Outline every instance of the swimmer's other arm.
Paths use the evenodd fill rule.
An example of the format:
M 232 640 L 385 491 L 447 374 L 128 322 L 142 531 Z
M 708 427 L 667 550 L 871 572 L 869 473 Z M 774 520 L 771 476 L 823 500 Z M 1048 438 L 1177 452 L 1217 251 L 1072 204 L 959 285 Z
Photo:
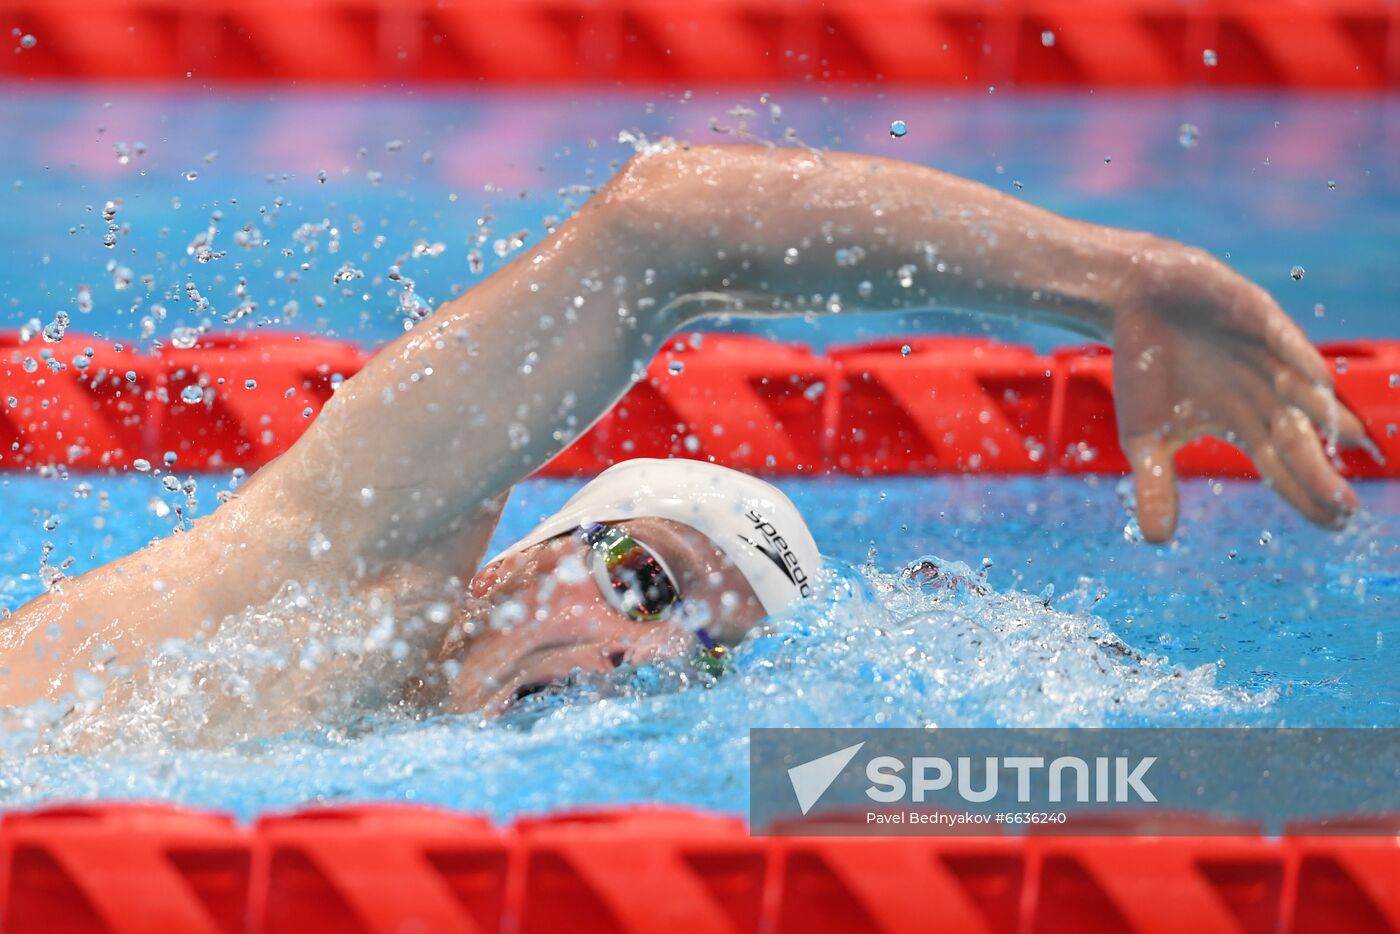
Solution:
M 637 156 L 560 230 L 390 346 L 344 387 L 304 439 L 274 467 L 286 482 L 305 493 L 326 533 L 362 561 L 441 557 L 461 568 L 479 558 L 494 525 L 494 504 L 517 482 L 566 446 L 622 395 L 668 334 L 694 319 L 716 313 L 750 316 L 871 311 L 941 306 L 1058 320 L 1115 346 L 1116 401 L 1121 438 L 1136 473 L 1139 522 L 1148 541 L 1168 540 L 1178 517 L 1172 454 L 1200 433 L 1219 434 L 1246 447 L 1267 481 L 1308 519 L 1334 527 L 1356 508 L 1355 496 L 1325 457 L 1312 427 L 1324 428 L 1344 444 L 1365 441 L 1362 425 L 1333 398 L 1330 376 L 1317 352 L 1266 292 L 1202 251 L 1146 234 L 1072 221 L 965 179 L 916 165 L 861 155 L 743 146 L 698 146 Z

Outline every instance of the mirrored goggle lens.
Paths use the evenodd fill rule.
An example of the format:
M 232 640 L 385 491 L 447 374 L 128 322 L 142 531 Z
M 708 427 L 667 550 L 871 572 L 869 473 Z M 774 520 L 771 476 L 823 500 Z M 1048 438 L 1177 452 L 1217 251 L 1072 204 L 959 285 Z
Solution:
M 592 556 L 595 576 L 615 604 L 631 619 L 650 621 L 664 617 L 679 599 L 677 588 L 669 572 L 659 558 L 645 546 L 623 533 L 611 530 L 611 534 L 594 542 Z

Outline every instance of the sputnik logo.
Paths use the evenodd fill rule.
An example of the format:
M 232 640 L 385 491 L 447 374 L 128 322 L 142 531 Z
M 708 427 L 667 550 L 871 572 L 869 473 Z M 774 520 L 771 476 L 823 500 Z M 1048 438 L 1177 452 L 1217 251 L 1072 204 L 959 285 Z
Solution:
M 802 814 L 806 815 L 828 789 L 865 743 L 861 742 L 789 769 L 788 774 Z

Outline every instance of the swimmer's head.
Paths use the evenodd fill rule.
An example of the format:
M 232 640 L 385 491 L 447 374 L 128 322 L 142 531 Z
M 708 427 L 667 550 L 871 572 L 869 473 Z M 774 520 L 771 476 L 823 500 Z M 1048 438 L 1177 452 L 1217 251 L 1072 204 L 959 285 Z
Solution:
M 574 495 L 560 511 L 485 565 L 471 582 L 473 637 L 460 642 L 452 653 L 462 667 L 449 691 L 451 709 L 501 711 L 522 697 L 567 678 L 571 672 L 606 673 L 624 664 L 647 664 L 678 656 L 714 661 L 762 619 L 811 594 L 821 559 L 809 530 L 790 500 L 769 483 L 727 468 L 699 461 L 633 459 L 608 469 Z

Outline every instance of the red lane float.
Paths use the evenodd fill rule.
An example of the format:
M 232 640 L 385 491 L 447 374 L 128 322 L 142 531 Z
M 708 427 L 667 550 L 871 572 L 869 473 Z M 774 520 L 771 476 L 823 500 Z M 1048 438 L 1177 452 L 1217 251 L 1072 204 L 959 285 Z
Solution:
M 119 934 L 170 931 L 234 934 L 244 929 L 249 894 L 250 834 L 226 816 L 157 805 L 102 804 L 51 808 L 29 813 L 9 813 L 0 821 L 0 929 L 13 934 L 47 934 L 59 931 L 104 931 Z
M 1124 821 L 1115 815 L 1091 816 L 1046 837 L 826 836 L 825 816 L 812 821 L 819 835 L 756 837 L 736 818 L 661 806 L 635 806 L 521 819 L 503 829 L 480 817 L 406 805 L 341 806 L 267 817 L 245 829 L 224 816 L 159 805 L 94 804 L 6 814 L 0 822 L 0 928 L 8 932 L 247 931 L 441 931 L 798 932 L 825 931 L 919 932 L 936 929 L 978 932 L 1113 930 L 1124 932 L 1392 932 L 1400 929 L 1400 817 L 1368 828 L 1371 835 L 1324 835 L 1303 824 L 1279 838 L 1263 837 L 1257 828 L 1188 814 Z M 1135 835 L 1090 836 L 1095 829 Z
M 189 349 L 164 348 L 154 360 L 155 396 L 161 404 L 158 434 L 164 451 L 174 451 L 181 466 L 196 465 L 201 469 L 221 469 L 234 466 L 257 467 L 281 453 L 298 438 L 331 395 L 337 383 L 359 371 L 365 359 L 355 345 L 311 337 L 248 333 L 202 337 Z
M 441 931 L 498 931 L 504 925 L 510 839 L 483 818 L 409 806 L 367 805 L 321 809 L 260 819 L 254 829 L 256 844 L 249 918 L 252 929 L 273 934 L 299 934 L 319 930 L 379 932 L 390 934 L 406 930 Z
M 1052 373 L 1045 360 L 1027 348 L 971 338 L 925 338 L 883 341 L 830 351 L 839 373 L 839 399 L 831 438 L 834 467 L 844 472 L 861 475 L 966 472 L 1013 473 L 1045 473 L 1045 450 L 1052 440 Z
M 1400 85 L 1400 14 L 1389 0 L 914 0 L 874 4 L 861 0 L 797 0 L 776 4 L 753 0 L 692 0 L 684 4 L 637 0 L 208 0 L 197 5 L 171 0 L 0 0 L 0 19 L 17 29 L 14 55 L 0 55 L 0 75 L 105 80 L 184 80 L 190 71 L 201 81 L 437 81 L 548 84 L 605 83 L 866 82 L 967 87 L 1010 83 L 1025 86 L 1166 87 L 1189 85 L 1378 89 Z M 18 41 L 26 33 L 37 38 L 28 48 Z
M 549 474 L 592 473 L 630 457 L 684 457 L 706 459 L 756 473 L 789 474 L 821 472 L 827 465 L 824 436 L 829 419 L 827 393 L 834 373 L 830 362 L 807 349 L 743 335 L 689 334 L 670 339 L 650 364 L 645 375 L 601 421 L 545 469 Z
M 644 456 L 707 459 L 755 473 L 801 476 L 835 471 L 852 475 L 1124 473 L 1129 467 L 1118 443 L 1112 391 L 1112 355 L 1103 347 L 1065 348 L 1045 356 L 1024 347 L 971 338 L 917 337 L 835 347 L 825 354 L 744 335 L 684 334 L 668 340 L 637 383 L 618 404 L 539 473 L 548 476 L 588 475 L 626 458 Z M 137 457 L 159 463 L 172 452 L 179 471 L 256 468 L 290 447 L 342 381 L 357 372 L 368 356 L 353 344 L 296 335 L 259 333 L 235 336 L 205 336 L 188 349 L 167 348 L 153 356 L 72 335 L 56 345 L 0 333 L 0 471 L 62 466 L 74 470 L 127 470 Z M 1344 474 L 1364 478 L 1400 476 L 1400 341 L 1358 341 L 1323 345 L 1339 398 L 1361 417 L 1375 451 L 1340 451 Z M 1197 439 L 1177 453 L 1177 470 L 1185 476 L 1254 477 L 1253 467 L 1243 452 L 1217 439 Z

